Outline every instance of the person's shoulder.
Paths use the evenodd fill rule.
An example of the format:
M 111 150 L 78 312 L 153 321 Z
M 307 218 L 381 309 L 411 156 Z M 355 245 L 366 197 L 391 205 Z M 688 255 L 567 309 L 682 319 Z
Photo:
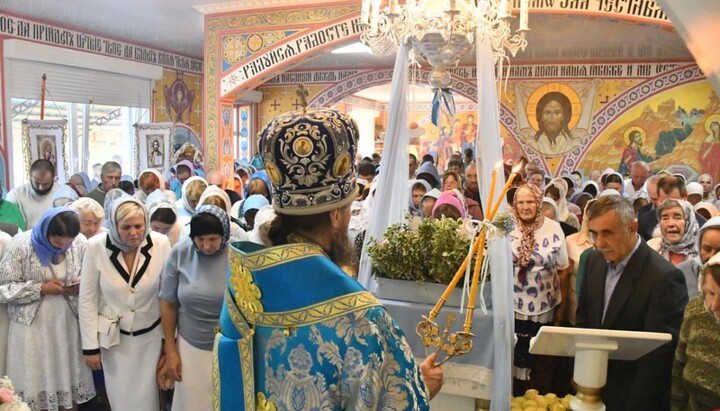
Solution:
M 704 305 L 704 299 L 702 295 L 697 297 L 690 300 L 686 306 L 685 313 L 685 319 L 700 317 L 704 315 L 710 315 Z
M 96 234 L 94 236 L 87 240 L 87 244 L 88 248 L 105 248 L 107 240 L 108 232 L 104 231 Z

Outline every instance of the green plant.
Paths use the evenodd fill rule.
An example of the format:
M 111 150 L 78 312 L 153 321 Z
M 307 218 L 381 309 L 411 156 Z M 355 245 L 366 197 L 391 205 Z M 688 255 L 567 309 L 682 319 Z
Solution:
M 456 271 L 460 267 L 468 252 L 470 245 L 470 237 L 463 232 L 462 220 L 446 219 L 424 219 L 420 221 L 416 218 L 408 217 L 408 222 L 393 225 L 386 231 L 384 240 L 380 242 L 371 238 L 368 250 L 370 256 L 373 260 L 375 274 L 380 277 L 394 279 L 409 280 L 447 284 L 453 277 Z

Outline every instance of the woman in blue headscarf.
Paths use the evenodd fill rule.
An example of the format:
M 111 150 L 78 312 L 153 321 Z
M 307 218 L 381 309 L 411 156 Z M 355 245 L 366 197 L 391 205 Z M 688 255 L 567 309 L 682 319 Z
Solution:
M 87 402 L 95 396 L 91 371 L 85 366 L 81 348 L 76 303 L 82 262 L 87 243 L 83 236 L 79 236 L 80 224 L 77 214 L 69 208 L 60 207 L 47 210 L 31 231 L 20 233 L 14 237 L 0 265 L 0 302 L 8 303 L 8 313 L 11 321 L 9 329 L 7 374 L 12 378 L 16 391 L 33 410 L 77 409 L 77 404 Z
M 230 219 L 222 208 L 212 205 L 204 205 L 199 207 L 190 222 L 190 236 L 174 246 L 163 270 L 160 292 L 160 304 L 163 329 L 165 337 L 164 351 L 166 356 L 163 375 L 169 385 L 175 380 L 175 390 L 172 411 L 197 410 L 212 410 L 212 354 L 215 329 L 219 319 L 223 301 L 228 264 L 228 244 L 230 237 Z

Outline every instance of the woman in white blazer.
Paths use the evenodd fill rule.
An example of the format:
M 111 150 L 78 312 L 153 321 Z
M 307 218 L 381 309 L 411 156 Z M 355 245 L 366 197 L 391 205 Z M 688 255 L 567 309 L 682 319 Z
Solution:
M 123 197 L 116 200 L 109 217 L 109 232 L 95 235 L 89 242 L 82 268 L 83 280 L 80 287 L 80 321 L 83 351 L 87 365 L 94 370 L 103 368 L 108 398 L 113 410 L 157 411 L 159 398 L 155 375 L 155 369 L 161 353 L 162 336 L 158 292 L 160 284 L 160 275 L 171 248 L 166 236 L 150 231 L 149 216 L 141 202 L 131 197 Z

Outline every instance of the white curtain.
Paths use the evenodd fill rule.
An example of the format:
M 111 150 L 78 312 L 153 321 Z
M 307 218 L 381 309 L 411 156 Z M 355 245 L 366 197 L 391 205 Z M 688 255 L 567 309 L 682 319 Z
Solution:
M 514 333 L 514 311 L 513 307 L 512 266 L 510 243 L 506 237 L 489 243 L 487 255 L 492 256 L 490 262 L 493 316 L 493 337 L 494 345 L 493 388 L 491 411 L 505 411 L 510 409 L 510 400 L 512 393 L 512 364 Z M 496 77 L 491 46 L 487 36 L 477 36 L 476 47 L 477 81 L 478 103 L 477 107 L 478 129 L 476 141 L 476 163 L 481 189 L 481 199 L 487 201 L 491 178 L 492 169 L 503 159 Z M 496 202 L 500 189 L 506 181 L 500 168 L 494 200 Z M 485 213 L 491 209 L 491 204 L 483 204 Z M 503 198 L 503 207 L 507 205 Z
M 366 232 L 358 277 L 358 281 L 367 289 L 372 292 L 376 290 L 377 284 L 372 274 L 372 262 L 367 254 L 367 246 L 370 238 L 374 238 L 381 242 L 385 232 L 390 225 L 402 222 L 407 212 L 409 193 L 407 186 L 409 178 L 409 137 L 407 96 L 409 84 L 408 77 L 409 51 L 411 47 L 407 40 L 398 49 L 393 73 L 391 97 L 388 107 L 389 116 L 386 136 L 381 157 L 382 159 L 371 208 L 368 228 Z

